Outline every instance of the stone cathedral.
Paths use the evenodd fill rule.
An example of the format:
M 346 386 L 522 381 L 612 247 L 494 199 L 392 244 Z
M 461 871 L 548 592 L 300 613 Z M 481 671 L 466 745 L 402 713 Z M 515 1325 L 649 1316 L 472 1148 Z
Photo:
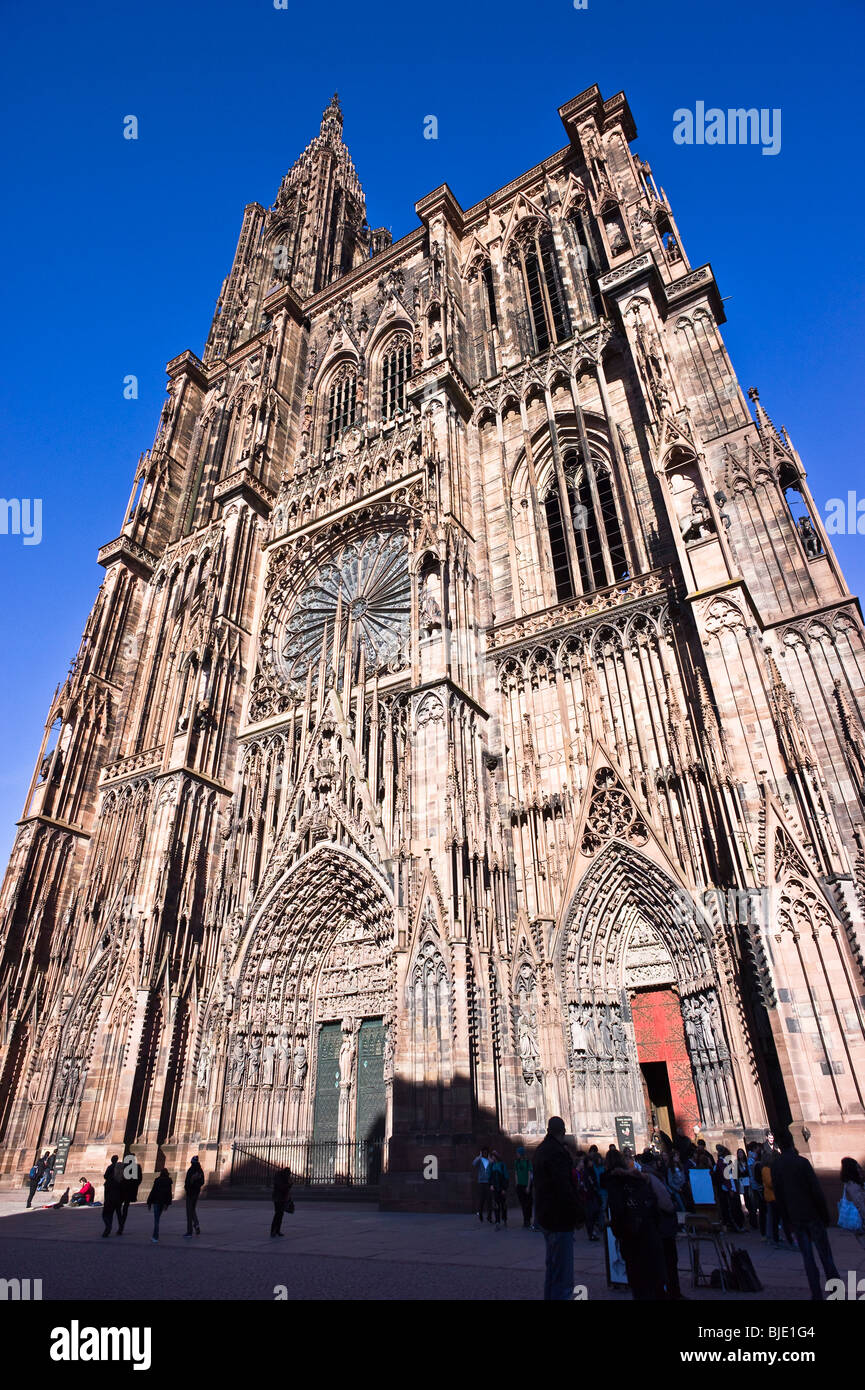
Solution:
M 607 1144 L 630 1127 L 640 1147 L 655 1129 L 732 1142 L 790 1124 L 799 1149 L 825 1170 L 865 1147 L 865 984 L 862 951 L 865 898 L 865 654 L 861 613 L 840 572 L 791 439 L 735 376 L 718 329 L 725 316 L 710 264 L 692 266 L 668 199 L 632 146 L 637 131 L 625 97 L 590 88 L 560 108 L 564 148 L 467 210 L 445 184 L 416 203 L 419 226 L 398 241 L 369 224 L 336 96 L 269 207 L 250 203 L 201 358 L 187 349 L 168 364 L 167 398 L 152 447 L 140 459 L 120 533 L 98 552 L 105 576 L 68 675 L 54 697 L 0 900 L 0 1140 L 4 1173 L 24 1175 L 37 1152 L 67 1142 L 76 1175 L 132 1144 L 147 1173 L 164 1161 L 174 1174 L 198 1151 L 213 1186 L 227 1184 L 240 1156 L 289 1154 L 297 1172 L 318 1156 L 333 1181 L 376 1183 L 385 1206 L 460 1202 L 479 1142 L 531 1143 L 558 1112 L 578 1142 Z

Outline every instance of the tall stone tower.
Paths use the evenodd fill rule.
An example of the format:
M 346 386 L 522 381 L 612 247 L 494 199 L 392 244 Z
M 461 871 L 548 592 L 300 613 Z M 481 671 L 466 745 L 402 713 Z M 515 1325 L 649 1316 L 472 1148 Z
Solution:
M 133 1143 L 146 1169 L 200 1152 L 214 1184 L 275 1156 L 320 1179 L 377 1182 L 388 1204 L 459 1201 L 478 1139 L 531 1139 L 557 1111 L 581 1141 L 699 1129 L 710 1142 L 792 1123 L 797 1145 L 826 1167 L 865 1139 L 862 937 L 865 759 L 863 631 L 789 437 L 741 393 L 718 330 L 724 315 L 710 265 L 691 267 L 669 203 L 631 146 L 637 132 L 623 94 L 604 101 L 595 86 L 561 108 L 566 146 L 466 211 L 445 185 L 416 204 L 420 226 L 395 244 L 368 225 L 336 98 L 269 209 L 250 204 L 202 359 L 187 350 L 168 364 L 168 396 L 152 448 L 141 457 L 119 536 L 98 553 L 106 572 L 74 664 L 53 701 L 0 901 L 0 1130 L 4 1172 L 25 1173 L 36 1151 L 68 1139 L 76 1171 L 98 1171 L 107 1154 Z

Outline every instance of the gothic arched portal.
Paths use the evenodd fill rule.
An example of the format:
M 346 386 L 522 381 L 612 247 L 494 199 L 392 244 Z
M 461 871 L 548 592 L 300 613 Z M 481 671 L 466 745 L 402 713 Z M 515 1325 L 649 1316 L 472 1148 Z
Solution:
M 630 1115 L 638 1133 L 657 1125 L 674 1135 L 676 1126 L 720 1128 L 739 1122 L 739 1108 L 722 1011 L 723 997 L 713 949 L 711 928 L 690 896 L 659 866 L 632 846 L 613 840 L 604 847 L 582 879 L 566 917 L 560 961 L 575 1133 L 615 1134 L 615 1116 Z
M 358 853 L 328 841 L 310 850 L 284 875 L 255 916 L 237 952 L 232 984 L 234 1002 L 223 1084 L 222 1130 L 241 1140 L 281 1139 L 348 1142 L 383 1138 L 388 1127 L 391 1044 L 394 1014 L 393 909 L 388 886 Z

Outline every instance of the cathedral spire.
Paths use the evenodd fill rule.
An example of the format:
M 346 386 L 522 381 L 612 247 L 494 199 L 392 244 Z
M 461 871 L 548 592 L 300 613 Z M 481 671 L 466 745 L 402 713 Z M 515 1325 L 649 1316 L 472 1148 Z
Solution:
M 364 194 L 349 152 L 343 140 L 343 114 L 338 94 L 334 94 L 322 115 L 319 133 L 310 142 L 283 179 L 271 215 L 284 228 L 289 254 L 289 279 L 302 296 L 312 294 L 346 273 L 367 257 L 369 250 L 369 230 L 367 226 Z
M 335 91 L 329 105 L 323 113 L 320 130 L 320 136 L 337 144 L 342 141 L 343 115 L 338 95 Z

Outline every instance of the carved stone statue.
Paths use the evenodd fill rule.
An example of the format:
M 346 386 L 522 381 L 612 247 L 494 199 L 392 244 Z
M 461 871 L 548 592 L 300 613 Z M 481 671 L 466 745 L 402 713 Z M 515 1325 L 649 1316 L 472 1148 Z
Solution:
M 272 1086 L 274 1081 L 275 1061 L 276 1050 L 271 1036 L 269 1036 L 267 1042 L 262 1051 L 262 1066 L 261 1079 L 264 1086 Z
M 713 1050 L 715 1046 L 715 1038 L 712 1025 L 712 1017 L 707 1000 L 703 999 L 699 1004 L 698 1019 L 699 1029 L 702 1040 L 702 1046 L 707 1050 Z
M 569 1007 L 569 1016 L 571 1040 L 574 1052 L 580 1054 L 586 1054 L 588 1050 L 588 1040 L 585 1028 L 581 1020 L 579 1008 L 572 1003 Z
M 523 1077 L 527 1084 L 531 1084 L 535 1079 L 537 1074 L 539 1054 L 536 1040 L 534 1034 L 532 1018 L 526 1010 L 521 1010 L 518 1020 L 518 1045 Z
M 715 527 L 708 504 L 703 496 L 695 493 L 691 501 L 691 511 L 689 515 L 680 519 L 679 523 L 683 541 L 688 542 L 695 541 L 707 535 L 714 533 Z
M 235 1041 L 232 1054 L 231 1069 L 231 1084 L 239 1087 L 243 1082 L 246 1058 L 245 1040 L 239 1034 Z
M 282 1086 L 287 1085 L 290 1065 L 290 1047 L 289 1038 L 285 1028 L 282 1028 L 279 1035 L 277 1047 L 277 1085 Z
M 206 1091 L 209 1083 L 211 1066 L 210 1038 L 206 1037 L 203 1041 L 199 1058 L 197 1072 L 197 1088 L 201 1091 Z
M 260 1035 L 254 1035 L 251 1041 L 249 1058 L 248 1079 L 249 1084 L 254 1085 L 258 1083 L 259 1078 L 262 1048 L 262 1041 Z
M 347 1086 L 351 1084 L 353 1074 L 354 1048 L 354 1032 L 350 1020 L 344 1020 L 342 1026 L 342 1041 L 339 1054 L 339 1063 L 340 1085 Z
M 302 1089 L 306 1077 L 308 1066 L 306 1049 L 302 1037 L 298 1037 L 294 1050 L 292 1084 L 295 1088 Z
M 385 1026 L 384 1035 L 383 1064 L 383 1079 L 386 1081 L 393 1079 L 394 1059 L 393 1025 L 389 1023 Z
M 603 1006 L 600 1011 L 598 1026 L 598 1044 L 597 1051 L 599 1056 L 606 1058 L 612 1056 L 613 1049 L 611 1033 L 607 1009 Z

